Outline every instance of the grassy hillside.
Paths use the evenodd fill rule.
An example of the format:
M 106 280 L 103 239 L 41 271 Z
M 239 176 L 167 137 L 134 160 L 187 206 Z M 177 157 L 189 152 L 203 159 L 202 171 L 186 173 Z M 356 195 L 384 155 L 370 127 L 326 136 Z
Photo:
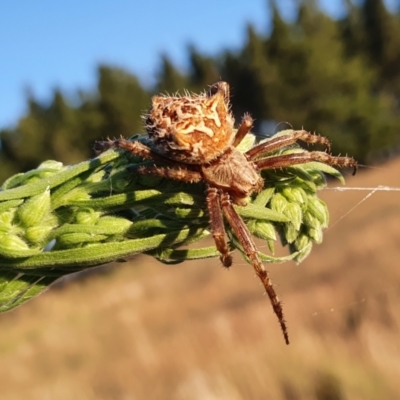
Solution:
M 340 218 L 368 193 L 364 192 L 338 192 L 327 190 L 321 194 L 331 210 L 331 228 L 326 231 L 323 244 L 314 248 L 313 254 L 300 265 L 289 263 L 268 268 L 284 305 L 291 341 L 290 347 L 285 345 L 275 316 L 252 269 L 235 252 L 235 263 L 229 272 L 224 270 L 217 259 L 165 266 L 143 255 L 128 263 L 120 264 L 100 275 L 89 275 L 85 279 L 56 287 L 22 307 L 0 316 L 0 383 L 2 399 L 179 399 L 260 399 L 295 400 L 399 399 L 400 350 L 400 192 L 377 192 L 335 225 Z M 400 160 L 361 172 L 355 178 L 347 176 L 347 186 L 372 187 L 380 185 L 400 186 Z

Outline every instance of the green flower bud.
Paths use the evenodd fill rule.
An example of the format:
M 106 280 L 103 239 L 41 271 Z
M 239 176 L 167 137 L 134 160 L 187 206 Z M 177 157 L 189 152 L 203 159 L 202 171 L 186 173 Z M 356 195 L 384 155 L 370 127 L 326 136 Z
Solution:
M 296 228 L 295 225 L 289 222 L 290 223 L 286 223 L 283 228 L 284 233 L 284 237 L 287 243 L 293 243 L 297 238 L 299 234 L 299 232 Z
M 290 246 L 291 253 L 295 254 L 294 261 L 298 263 L 299 263 L 303 260 L 308 256 L 312 249 L 312 239 L 305 233 L 300 233 L 297 238 Z
M 91 196 L 90 195 L 85 189 L 81 187 L 77 187 L 64 195 L 62 201 L 63 202 L 59 205 L 64 205 L 73 204 L 76 202 L 91 200 Z
M 307 246 L 304 247 L 300 250 L 298 252 L 295 256 L 294 259 L 295 262 L 299 263 L 303 261 L 310 253 L 312 249 L 312 244 L 310 241 Z
M 315 228 L 309 227 L 308 230 L 308 234 L 313 240 L 315 242 L 318 244 L 322 243 L 323 237 L 323 232 L 321 228 Z
M 308 227 L 314 228 L 318 228 L 321 226 L 321 222 L 315 217 L 316 216 L 308 211 L 303 214 L 303 218 L 304 224 Z
M 290 222 L 294 227 L 297 231 L 299 231 L 303 220 L 303 212 L 301 206 L 297 203 L 288 203 L 283 213 L 289 218 Z
M 258 195 L 257 195 L 253 202 L 254 205 L 261 206 L 266 206 L 271 199 L 273 195 L 275 192 L 275 188 L 273 187 L 262 190 Z
M 106 174 L 104 170 L 101 170 L 101 171 L 94 173 L 88 177 L 89 178 L 85 181 L 85 185 L 89 185 L 95 183 L 101 182 Z
M 31 243 L 36 244 L 46 244 L 45 242 L 53 228 L 53 226 L 45 226 L 41 225 L 43 226 L 38 226 L 30 227 L 25 230 L 25 239 Z
M 4 234 L 0 236 L 0 255 L 7 258 L 15 258 L 28 257 L 36 254 L 40 252 L 40 249 L 31 249 L 25 241 L 15 234 L 11 234 L 7 233 L 9 234 Z
M 307 203 L 308 199 L 308 197 L 304 190 L 300 187 L 285 187 L 281 192 L 284 197 L 290 202 L 294 203 L 298 203 L 302 204 Z
M 17 212 L 17 216 L 19 221 L 22 226 L 26 228 L 36 226 L 40 224 L 46 215 L 50 212 L 51 206 L 50 194 L 50 190 L 46 189 L 43 193 L 32 197 L 27 199 L 19 208 Z
M 323 228 L 327 227 L 329 223 L 329 212 L 325 202 L 313 196 L 310 196 L 309 198 L 307 210 L 309 214 L 316 218 L 321 223 Z
M 57 239 L 57 246 L 59 249 L 79 246 L 83 244 L 88 243 L 99 242 L 107 239 L 107 235 L 94 235 L 86 233 L 65 233 L 67 234 L 60 235 Z
M 83 208 L 83 209 L 75 213 L 75 220 L 77 224 L 88 225 L 93 225 L 97 223 L 102 213 L 98 212 L 97 212 L 90 208 Z
M 276 233 L 276 231 L 274 226 L 271 222 L 265 221 L 258 220 L 254 221 L 253 229 L 254 230 L 250 229 L 252 233 L 255 236 L 259 238 L 267 241 L 268 247 L 271 253 L 274 254 L 275 246 L 275 242 L 277 238 Z M 248 224 L 249 228 L 251 227 Z
M 308 194 L 315 195 L 315 194 L 317 191 L 317 187 L 313 181 L 309 181 L 297 178 L 293 183 L 293 185 L 304 190 L 305 193 Z
M 273 195 L 270 202 L 271 209 L 280 213 L 285 214 L 285 212 L 284 212 L 289 203 L 283 195 L 279 193 L 277 193 Z
M 295 248 L 296 251 L 302 251 L 311 245 L 312 245 L 312 243 L 310 237 L 304 233 L 300 233 L 293 244 Z
M 96 232 L 98 232 L 97 228 L 101 228 L 104 234 L 109 235 L 116 235 L 123 234 L 132 226 L 132 222 L 127 219 L 119 217 L 110 216 L 106 216 L 99 219 L 96 225 Z
M 17 209 L 13 209 L 9 210 L 0 214 L 0 229 L 2 228 L 8 230 L 12 228 L 13 224 L 13 223 Z
M 2 235 L 0 238 L 0 243 L 1 247 L 14 250 L 28 250 L 29 248 L 28 244 L 22 239 L 19 236 L 11 234 L 7 234 L 9 235 Z
M 267 239 L 275 240 L 277 239 L 276 232 L 274 225 L 270 222 L 264 221 L 256 221 L 255 226 L 254 234 L 259 238 L 269 240 Z

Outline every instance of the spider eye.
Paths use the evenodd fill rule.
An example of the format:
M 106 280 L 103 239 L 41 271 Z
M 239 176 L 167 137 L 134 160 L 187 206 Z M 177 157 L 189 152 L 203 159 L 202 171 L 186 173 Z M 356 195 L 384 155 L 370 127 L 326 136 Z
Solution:
M 221 81 L 212 85 L 207 92 L 207 97 L 211 97 L 218 93 L 218 92 L 222 92 L 225 102 L 228 103 L 229 101 L 230 93 L 229 84 L 225 82 Z
M 214 95 L 218 92 L 218 84 L 215 84 L 211 86 L 207 92 L 207 95 L 210 97 Z

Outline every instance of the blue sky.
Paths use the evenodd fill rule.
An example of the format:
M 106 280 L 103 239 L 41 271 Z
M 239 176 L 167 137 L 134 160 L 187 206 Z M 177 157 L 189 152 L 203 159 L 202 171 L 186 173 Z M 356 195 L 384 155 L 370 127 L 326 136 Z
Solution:
M 94 87 L 96 80 L 96 66 L 101 62 L 125 68 L 139 76 L 143 82 L 149 84 L 153 82 L 161 53 L 167 53 L 178 66 L 185 67 L 186 47 L 191 42 L 202 52 L 213 55 L 223 48 L 237 48 L 243 43 L 246 22 L 252 22 L 259 32 L 265 32 L 268 28 L 267 0 L 130 0 L 72 0 L 66 1 L 40 0 L 30 1 L 15 0 L 2 2 L 0 9 L 0 57 L 1 61 L 0 88 L 0 129 L 14 124 L 24 111 L 26 88 L 30 89 L 36 97 L 42 100 L 48 99 L 52 90 L 57 87 L 68 93 L 74 93 L 78 88 L 89 89 Z M 321 0 L 322 8 L 337 17 L 343 10 L 341 0 Z M 294 0 L 279 0 L 282 15 L 290 19 L 294 16 Z

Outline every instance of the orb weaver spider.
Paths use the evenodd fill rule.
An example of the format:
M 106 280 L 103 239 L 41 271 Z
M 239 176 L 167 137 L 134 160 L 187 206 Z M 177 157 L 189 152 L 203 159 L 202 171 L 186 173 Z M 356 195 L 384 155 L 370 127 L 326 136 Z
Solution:
M 255 146 L 242 154 L 237 147 L 253 126 L 253 120 L 249 114 L 245 114 L 238 129 L 234 130 L 234 119 L 230 111 L 229 86 L 227 82 L 217 82 L 205 92 L 198 95 L 186 93 L 182 96 L 153 96 L 151 109 L 144 117 L 149 140 L 149 145 L 137 141 L 131 142 L 122 138 L 96 143 L 96 149 L 103 151 L 112 147 L 124 150 L 141 157 L 155 162 L 155 166 L 144 166 L 136 171 L 141 174 L 149 174 L 186 182 L 204 182 L 206 186 L 206 201 L 210 222 L 210 229 L 224 267 L 229 268 L 232 264 L 232 257 L 227 241 L 224 220 L 228 223 L 262 283 L 269 297 L 273 310 L 277 317 L 286 343 L 290 344 L 281 301 L 278 298 L 268 273 L 258 254 L 256 246 L 249 230 L 245 223 L 235 210 L 234 205 L 246 206 L 250 196 L 263 188 L 264 181 L 260 172 L 266 169 L 276 169 L 316 161 L 339 167 L 353 167 L 355 172 L 358 165 L 352 157 L 332 156 L 326 152 L 316 151 L 307 151 L 265 156 L 270 153 L 300 141 L 310 144 L 321 144 L 330 149 L 330 143 L 327 138 L 300 130 L 276 137 Z

